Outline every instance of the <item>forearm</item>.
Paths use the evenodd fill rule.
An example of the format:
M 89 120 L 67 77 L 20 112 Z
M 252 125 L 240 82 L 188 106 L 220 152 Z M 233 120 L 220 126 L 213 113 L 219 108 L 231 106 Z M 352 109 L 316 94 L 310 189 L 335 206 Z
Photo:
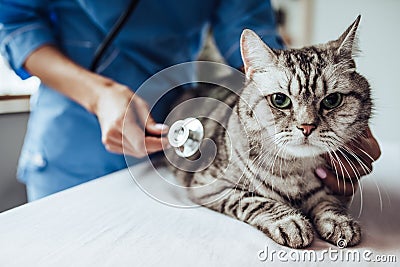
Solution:
M 96 107 L 100 94 L 105 92 L 103 91 L 112 86 L 114 82 L 109 79 L 89 71 L 73 62 L 73 61 L 64 56 L 55 46 L 45 45 L 33 52 L 26 60 L 24 66 L 31 74 L 39 77 L 43 83 L 63 94 L 80 104 L 90 112 L 95 113 Z
M 76 64 L 65 56 L 53 46 L 46 45 L 33 52 L 26 60 L 24 66 L 30 73 L 37 76 L 47 85 L 65 95 L 83 106 L 90 112 L 95 114 L 98 118 L 102 133 L 102 142 L 109 151 L 120 154 L 125 153 L 135 157 L 142 157 L 149 153 L 159 151 L 168 144 L 167 139 L 150 136 L 145 137 L 144 129 L 154 135 L 159 136 L 168 132 L 168 128 L 156 124 L 149 114 L 148 106 L 144 100 L 137 96 L 133 98 L 133 92 L 126 86 L 107 78 L 91 72 Z M 121 142 L 125 139 L 125 143 Z

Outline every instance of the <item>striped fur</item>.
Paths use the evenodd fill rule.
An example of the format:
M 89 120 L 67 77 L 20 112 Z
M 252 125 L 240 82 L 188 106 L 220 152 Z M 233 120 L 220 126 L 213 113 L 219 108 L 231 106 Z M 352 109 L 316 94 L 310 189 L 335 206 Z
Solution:
M 299 49 L 279 50 L 271 50 L 251 31 L 245 29 L 241 40 L 242 56 L 245 64 L 246 82 L 242 92 L 238 95 L 223 88 L 213 88 L 211 97 L 222 100 L 233 109 L 223 112 L 217 108 L 207 108 L 208 112 L 206 117 L 218 118 L 220 124 L 206 118 L 202 119 L 206 136 L 215 142 L 217 149 L 216 157 L 208 167 L 196 172 L 187 172 L 176 169 L 177 176 L 187 188 L 193 201 L 257 227 L 278 243 L 289 247 L 300 248 L 310 245 L 313 239 L 313 228 L 324 239 L 334 244 L 344 238 L 349 246 L 358 244 L 361 239 L 361 230 L 359 225 L 347 212 L 346 205 L 330 192 L 314 174 L 315 168 L 325 163 L 320 154 L 340 149 L 341 144 L 348 142 L 360 134 L 367 126 L 371 111 L 370 89 L 367 80 L 356 72 L 353 57 L 355 35 L 359 20 L 359 17 L 339 39 L 328 43 Z M 321 110 L 321 99 L 334 92 L 341 92 L 344 96 L 341 106 L 333 110 Z M 292 108 L 283 110 L 273 107 L 268 98 L 272 93 L 283 93 L 289 96 L 292 102 Z M 315 131 L 306 138 L 296 126 L 303 123 L 316 125 Z M 197 159 L 201 155 L 195 155 L 191 160 Z M 191 161 L 181 162 L 181 167 Z

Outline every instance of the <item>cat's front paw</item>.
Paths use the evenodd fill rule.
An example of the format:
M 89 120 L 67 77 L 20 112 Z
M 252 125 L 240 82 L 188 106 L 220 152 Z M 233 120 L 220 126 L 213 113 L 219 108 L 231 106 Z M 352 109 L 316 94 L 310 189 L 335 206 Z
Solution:
M 319 220 L 317 220 L 316 229 L 320 236 L 325 240 L 333 244 L 343 248 L 343 247 L 354 246 L 360 243 L 361 239 L 361 228 L 358 222 L 354 221 L 351 217 L 344 215 L 338 215 L 331 218 L 322 218 Z
M 264 229 L 260 229 L 268 234 L 273 240 L 279 244 L 291 247 L 292 248 L 303 248 L 308 246 L 312 243 L 314 236 L 312 226 L 308 220 L 300 215 L 297 215 L 290 218 L 285 218 L 281 220 L 274 222 L 268 222 Z

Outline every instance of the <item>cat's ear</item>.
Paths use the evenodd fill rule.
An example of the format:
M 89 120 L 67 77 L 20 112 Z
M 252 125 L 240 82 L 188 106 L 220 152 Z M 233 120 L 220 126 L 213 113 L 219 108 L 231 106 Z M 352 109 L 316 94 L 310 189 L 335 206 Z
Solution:
M 338 45 L 337 51 L 338 55 L 339 55 L 346 58 L 352 58 L 358 51 L 357 35 L 357 31 L 361 17 L 361 15 L 359 15 L 356 19 L 339 38 L 337 41 Z
M 277 57 L 271 48 L 269 48 L 253 30 L 246 29 L 241 33 L 240 44 L 242 58 L 244 65 L 244 69 L 247 77 L 251 77 L 254 72 L 261 71 L 268 67 L 277 63 Z

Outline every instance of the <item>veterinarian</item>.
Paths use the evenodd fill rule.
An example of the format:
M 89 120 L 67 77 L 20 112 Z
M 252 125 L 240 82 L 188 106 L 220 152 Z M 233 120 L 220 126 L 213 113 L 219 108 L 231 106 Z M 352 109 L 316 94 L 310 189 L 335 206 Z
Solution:
M 239 51 L 239 35 L 244 28 L 254 29 L 271 47 L 282 48 L 282 42 L 278 35 L 270 2 L 265 0 L 214 0 L 192 1 L 170 0 L 161 1 L 151 0 L 140 0 L 114 40 L 103 54 L 94 70 L 89 71 L 97 50 L 129 4 L 129 0 L 108 1 L 102 0 L 9 0 L 0 2 L 0 50 L 14 70 L 23 78 L 34 74 L 42 80 L 40 88 L 31 98 L 31 112 L 27 132 L 18 167 L 18 179 L 26 184 L 29 202 L 126 167 L 126 163 L 122 151 L 122 136 L 127 143 L 126 152 L 137 159 L 148 153 L 159 151 L 166 142 L 164 138 L 146 137 L 140 126 L 144 122 L 146 131 L 154 135 L 162 135 L 168 131 L 168 126 L 155 123 L 165 117 L 169 101 L 159 105 L 152 113 L 153 117 L 145 123 L 149 108 L 144 98 L 134 97 L 135 101 L 129 105 L 133 92 L 148 78 L 157 72 L 172 65 L 196 59 L 208 27 L 212 28 L 216 43 L 228 64 L 239 69 L 242 63 Z M 334 175 L 329 169 L 321 168 L 315 172 L 333 186 L 331 180 Z M 132 110 L 126 124 L 127 129 L 121 129 L 127 107 Z M 372 150 L 379 148 L 371 135 Z M 340 192 L 344 188 L 335 188 Z

